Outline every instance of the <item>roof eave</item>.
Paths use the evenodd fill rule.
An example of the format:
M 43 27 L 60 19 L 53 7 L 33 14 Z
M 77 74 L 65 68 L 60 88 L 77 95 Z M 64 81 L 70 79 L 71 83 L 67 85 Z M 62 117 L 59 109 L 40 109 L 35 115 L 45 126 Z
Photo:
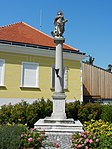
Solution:
M 3 52 L 13 53 L 22 54 L 35 55 L 45 57 L 50 57 L 54 58 L 55 56 L 55 48 L 51 49 L 49 49 L 51 48 L 47 49 L 43 47 L 44 48 L 40 47 L 42 48 L 38 47 L 36 48 L 32 47 L 20 46 L 16 45 L 12 45 L 0 43 L 0 51 Z M 63 55 L 64 55 L 64 59 L 73 60 L 77 60 L 82 61 L 86 56 L 83 52 L 82 54 L 80 53 L 74 53 L 74 54 L 69 52 L 65 52 L 64 50 Z
M 2 44 L 11 45 L 15 45 L 23 47 L 27 47 L 38 48 L 42 49 L 55 50 L 55 47 L 51 47 L 47 46 L 39 45 L 27 43 L 16 42 L 4 40 L 0 40 L 1 45 Z M 78 50 L 73 50 L 65 48 L 63 48 L 64 52 L 73 53 L 82 54 L 80 55 L 85 55 L 85 53 L 83 53 Z

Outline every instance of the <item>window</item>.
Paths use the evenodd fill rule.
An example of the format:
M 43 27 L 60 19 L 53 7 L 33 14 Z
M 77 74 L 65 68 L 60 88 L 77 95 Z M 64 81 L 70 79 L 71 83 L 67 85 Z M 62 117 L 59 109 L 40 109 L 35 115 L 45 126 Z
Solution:
M 38 76 L 39 64 L 37 63 L 23 62 L 22 65 L 22 71 L 21 86 L 24 87 L 38 87 Z
M 3 86 L 4 84 L 4 70 L 5 64 L 5 60 L 1 59 L 0 60 L 0 86 Z
M 67 67 L 64 67 L 64 89 L 67 89 L 68 87 L 68 83 L 67 85 L 68 81 L 68 72 Z
M 51 72 L 51 88 L 53 88 L 54 90 L 55 86 L 55 67 L 56 66 L 52 65 Z
M 54 90 L 55 86 L 55 67 L 56 66 L 52 65 L 51 72 L 51 88 L 53 88 Z M 67 85 L 68 81 L 68 72 L 67 67 L 64 67 L 64 82 L 63 80 L 64 84 L 64 89 L 67 89 L 68 87 L 68 83 Z

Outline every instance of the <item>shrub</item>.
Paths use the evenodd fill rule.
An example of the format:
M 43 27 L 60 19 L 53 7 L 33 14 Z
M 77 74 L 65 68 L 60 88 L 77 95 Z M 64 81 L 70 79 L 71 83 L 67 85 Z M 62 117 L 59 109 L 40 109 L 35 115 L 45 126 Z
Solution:
M 43 99 L 36 101 L 31 104 L 26 103 L 28 102 L 22 101 L 22 102 L 15 105 L 10 105 L 12 104 L 2 106 L 0 110 L 0 123 L 1 125 L 9 123 L 11 124 L 15 123 L 16 124 L 26 124 L 31 128 L 35 127 L 34 126 L 34 123 L 40 119 L 41 118 L 45 118 L 46 116 L 50 116 L 52 112 L 52 101 L 48 100 L 46 101 Z M 72 118 L 75 120 L 79 119 L 83 124 L 85 120 L 86 121 L 90 121 L 92 119 L 97 120 L 101 119 L 100 118 L 106 122 L 107 121 L 112 123 L 112 105 L 101 105 L 98 103 L 89 103 L 80 105 L 80 102 L 74 102 L 70 103 L 66 103 L 66 112 L 67 118 Z
M 12 104 L 2 106 L 0 110 L 0 123 L 1 125 L 9 123 L 11 124 L 15 123 L 16 124 L 24 124 L 28 123 L 26 124 L 31 128 L 33 127 L 35 122 L 39 120 L 37 119 L 43 118 L 47 116 L 50 116 L 52 112 L 52 101 L 49 100 L 45 101 L 43 100 L 45 99 L 42 99 L 38 101 L 33 102 L 35 103 L 29 104 L 25 101 L 23 101 L 20 103 L 14 105 L 10 105 Z
M 110 124 L 109 122 L 105 122 L 102 120 L 100 120 L 96 121 L 92 120 L 88 122 L 86 122 L 84 123 L 85 129 L 86 131 L 90 132 L 90 133 L 95 135 L 99 137 L 100 142 L 99 143 L 101 149 L 108 149 L 112 148 L 112 123 Z
M 100 119 L 100 120 L 97 121 L 93 120 L 89 121 L 84 123 L 84 126 L 85 130 L 91 132 L 89 133 L 93 133 L 99 136 L 102 136 L 100 135 L 104 134 L 108 137 L 112 137 L 112 124 L 111 124 L 108 122 L 104 122 L 104 121 Z
M 92 148 L 96 149 L 94 148 L 99 149 L 100 149 L 99 146 L 99 138 L 98 137 L 94 135 L 89 133 L 90 132 L 80 132 L 82 133 L 77 133 L 73 134 L 72 139 L 72 147 L 75 149 L 79 149 L 77 148 L 84 149 L 94 149 Z
M 44 134 L 45 134 L 44 131 L 41 130 L 40 132 L 34 129 L 27 129 L 29 128 L 23 125 L 5 125 L 1 127 L 0 128 L 0 149 L 20 149 L 32 147 L 32 148 L 39 149 L 42 145 L 42 141 L 46 138 Z
M 80 102 L 77 101 L 77 102 L 66 103 L 66 112 L 67 118 L 73 118 L 75 120 L 79 119 L 78 118 L 78 111 L 80 106 Z
M 103 149 L 112 149 L 112 136 L 110 137 L 108 137 L 104 134 L 102 134 L 100 138 L 100 148 Z
M 45 134 L 44 131 L 38 132 L 40 131 L 36 131 L 35 129 L 32 129 L 28 130 L 24 133 L 21 134 L 21 138 L 20 141 L 21 139 L 20 147 L 21 149 L 26 148 L 30 148 L 31 147 L 37 149 L 39 149 L 42 145 L 42 141 L 46 138 L 44 134 Z
M 21 124 L 19 123 L 24 124 L 26 123 L 26 110 L 28 105 L 29 104 L 24 101 L 22 101 L 22 102 L 15 105 L 10 105 L 12 104 L 6 105 L 1 106 L 0 113 L 0 118 L 1 116 L 0 123 L 1 124 L 3 124 L 1 125 L 9 123 L 12 124 L 12 123 L 19 124 L 17 123 Z
M 4 126 L 0 127 L 0 149 L 19 149 L 20 145 L 20 136 L 25 130 L 26 132 L 26 127 L 21 125 L 22 126 L 18 126 L 16 125 L 14 126 Z
M 81 105 L 79 110 L 78 113 L 79 120 L 83 123 L 85 121 L 90 121 L 91 119 L 98 120 L 100 119 L 100 115 L 101 115 L 102 110 L 101 107 L 103 106 L 98 103 L 88 103 L 84 105 Z
M 112 105 L 102 105 L 102 110 L 101 119 L 105 121 L 105 122 L 109 121 L 107 122 L 112 123 Z
M 11 112 L 10 123 L 21 124 L 19 123 L 24 124 L 28 123 L 27 122 L 26 110 L 29 104 L 25 101 L 23 101 L 21 102 L 12 106 L 14 107 L 11 109 Z
M 37 101 L 36 101 L 32 104 L 28 106 L 26 111 L 27 123 L 30 128 L 32 128 L 33 127 L 35 122 L 36 122 L 41 118 L 45 118 L 46 116 L 50 116 L 52 112 L 52 101 L 48 100 L 46 101 L 43 99 L 42 98 L 39 102 Z
M 10 103 L 7 107 L 6 105 L 1 106 L 0 113 L 0 122 L 1 126 L 3 124 L 5 124 L 11 121 L 11 111 L 13 107 Z

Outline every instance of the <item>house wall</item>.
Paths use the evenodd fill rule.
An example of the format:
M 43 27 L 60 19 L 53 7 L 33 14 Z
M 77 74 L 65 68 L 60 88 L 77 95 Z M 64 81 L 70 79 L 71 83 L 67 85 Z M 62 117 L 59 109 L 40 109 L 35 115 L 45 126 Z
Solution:
M 5 72 L 4 83 L 4 87 L 0 87 L 0 99 L 4 98 L 5 99 L 9 98 L 14 100 L 15 99 L 35 99 L 40 98 L 51 99 L 52 93 L 53 95 L 54 90 L 51 89 L 51 67 L 54 63 L 54 58 L 38 56 L 22 54 L 18 54 L 10 53 L 0 52 L 0 59 L 5 59 Z M 68 87 L 65 91 L 65 93 L 67 97 L 67 99 L 74 100 L 72 99 L 79 100 L 80 100 L 82 95 L 81 87 L 82 85 L 81 80 L 80 61 L 68 60 L 65 59 L 64 62 L 64 66 L 66 66 L 68 71 L 67 77 L 67 81 Z M 39 88 L 22 88 L 20 87 L 21 83 L 21 75 L 22 67 L 21 69 L 22 62 L 32 62 L 39 63 Z
M 68 69 L 68 90 L 65 91 L 67 92 L 65 92 L 68 99 L 81 100 L 82 91 L 81 88 L 82 84 L 81 79 L 82 74 L 80 70 L 81 65 L 79 61 L 76 61 L 64 60 L 64 64 Z

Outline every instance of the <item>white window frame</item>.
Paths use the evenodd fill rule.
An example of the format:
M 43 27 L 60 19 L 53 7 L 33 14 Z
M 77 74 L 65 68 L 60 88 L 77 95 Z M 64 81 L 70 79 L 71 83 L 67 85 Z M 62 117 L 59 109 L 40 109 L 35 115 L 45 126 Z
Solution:
M 5 60 L 4 59 L 0 59 L 0 64 L 2 64 L 1 75 L 0 81 L 1 79 L 0 83 L 0 86 L 4 86 L 4 81 L 5 69 Z
M 21 87 L 32 88 L 39 88 L 39 63 L 29 62 L 22 62 L 22 66 L 21 70 L 22 68 L 21 75 Z M 36 65 L 37 67 L 36 72 L 35 85 L 34 86 L 30 85 L 32 86 L 29 85 L 25 85 L 24 82 L 24 67 L 25 63 L 27 65 Z
M 63 81 L 64 85 L 64 89 L 68 89 L 68 71 L 67 67 L 64 66 L 64 80 Z M 55 65 L 52 65 L 51 68 L 51 88 L 54 89 L 55 87 L 55 71 L 54 74 L 54 83 L 52 82 L 53 80 L 53 75 L 52 77 L 53 73 L 53 69 L 55 69 Z
M 68 89 L 68 70 L 66 66 L 64 66 L 64 81 L 63 79 L 64 85 L 64 89 Z

